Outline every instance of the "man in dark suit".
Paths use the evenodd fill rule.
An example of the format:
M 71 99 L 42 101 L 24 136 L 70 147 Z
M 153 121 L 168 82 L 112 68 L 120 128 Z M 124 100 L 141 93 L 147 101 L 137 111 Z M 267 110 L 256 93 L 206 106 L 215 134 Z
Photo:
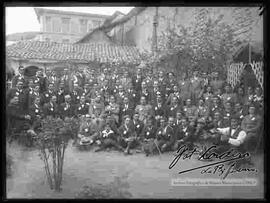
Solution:
M 83 89 L 82 88 L 78 86 L 78 83 L 74 83 L 73 91 L 71 92 L 71 96 L 72 102 L 74 105 L 78 104 L 80 101 L 80 97 L 81 97 L 83 93 Z
M 32 128 L 34 131 L 35 133 L 41 126 L 41 120 L 44 116 L 43 108 L 42 107 L 40 103 L 41 100 L 40 97 L 35 97 L 33 102 L 30 106 L 29 111 L 29 113 L 31 117 L 31 122 Z
M 27 112 L 29 105 L 29 91 L 27 89 L 23 89 L 23 82 L 21 81 L 19 81 L 16 86 L 15 88 L 11 88 L 7 91 L 6 100 L 7 104 L 9 104 L 10 100 L 15 96 L 16 96 L 20 99 L 19 100 L 18 106 L 26 112 Z
M 63 119 L 67 117 L 71 117 L 74 116 L 74 105 L 72 104 L 71 97 L 70 95 L 65 95 L 65 102 L 60 105 L 59 110 L 60 117 Z
M 43 100 L 41 102 L 42 105 L 49 102 L 51 100 L 52 96 L 56 96 L 56 93 L 54 89 L 54 86 L 51 82 L 48 87 L 48 90 L 44 92 L 43 93 L 43 98 L 42 96 Z
M 76 116 L 85 115 L 89 113 L 89 107 L 90 105 L 87 101 L 86 103 L 86 99 L 85 96 L 82 95 L 80 99 L 80 103 L 75 106 L 75 114 Z
M 130 115 L 128 116 L 132 117 L 134 112 L 134 108 L 130 102 L 128 97 L 126 96 L 124 96 L 123 102 L 120 106 L 120 120 L 122 120 L 122 118 L 126 115 Z
M 178 100 L 179 99 L 175 96 L 173 96 L 172 101 L 170 105 L 169 107 L 168 105 L 167 113 L 167 117 L 171 116 L 175 118 L 176 116 L 176 112 L 182 109 L 183 108 L 179 105 Z
M 48 83 L 48 80 L 46 76 L 44 76 L 42 70 L 39 70 L 36 72 L 36 76 L 34 78 L 34 82 L 35 84 L 39 84 L 40 88 L 40 93 L 42 93 L 46 91 Z
M 161 152 L 170 151 L 172 149 L 175 139 L 173 124 L 174 124 L 174 119 L 171 115 L 168 120 L 168 121 L 167 125 L 163 128 L 161 134 L 158 134 L 158 145 L 161 151 Z
M 44 104 L 43 110 L 44 114 L 44 116 L 48 116 L 57 117 L 59 116 L 59 108 L 57 104 L 57 99 L 55 95 L 52 95 L 52 96 L 49 102 Z
M 12 88 L 15 88 L 16 87 L 18 82 L 20 81 L 23 82 L 23 87 L 24 89 L 27 85 L 26 80 L 24 76 L 24 68 L 23 66 L 19 66 L 18 70 L 19 72 L 18 74 L 13 77 L 12 82 Z
M 19 96 L 15 95 L 14 96 L 14 97 L 10 99 L 10 101 L 7 106 L 7 122 L 8 120 L 7 129 L 7 134 L 11 136 L 9 142 L 10 142 L 15 138 L 14 136 L 15 134 L 13 133 L 19 133 L 23 130 L 26 130 L 30 128 L 30 124 L 31 116 L 27 114 L 26 113 L 23 108 L 20 107 L 19 102 Z
M 143 122 L 139 120 L 139 113 L 137 112 L 135 112 L 133 116 L 133 120 L 132 118 L 131 124 L 135 127 L 133 127 L 135 130 L 137 136 L 140 136 L 144 127 L 144 126 Z
M 159 122 L 161 117 L 165 117 L 166 113 L 166 105 L 163 103 L 162 98 L 160 94 L 159 95 L 158 93 L 157 98 L 155 102 L 153 107 L 154 109 L 154 113 L 156 121 L 159 127 Z

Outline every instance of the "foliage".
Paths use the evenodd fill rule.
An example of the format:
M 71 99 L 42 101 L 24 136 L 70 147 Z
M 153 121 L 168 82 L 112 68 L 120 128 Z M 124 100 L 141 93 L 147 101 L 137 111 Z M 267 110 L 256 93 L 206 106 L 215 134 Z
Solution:
M 59 118 L 47 117 L 41 121 L 41 128 L 39 133 L 34 136 L 35 143 L 36 143 L 40 151 L 39 157 L 43 160 L 48 181 L 50 188 L 60 192 L 61 187 L 63 168 L 65 150 L 71 137 L 73 137 L 78 132 L 79 124 L 78 120 L 74 118 L 67 118 L 63 120 Z
M 174 24 L 174 26 L 168 26 L 166 30 L 162 32 L 158 39 L 158 49 L 157 58 L 158 66 L 173 70 L 177 73 L 182 73 L 185 71 L 187 74 L 195 69 L 205 72 L 217 71 L 223 74 L 225 73 L 226 69 L 224 68 L 230 56 L 231 51 L 235 42 L 234 39 L 234 30 L 232 26 L 223 21 L 223 15 L 214 15 L 210 17 L 210 13 L 207 8 L 201 8 L 195 15 L 195 20 L 187 26 L 178 25 Z M 150 53 L 142 59 L 147 62 L 152 58 Z M 165 21 L 171 21 L 170 17 L 165 17 Z
M 82 190 L 77 194 L 77 198 L 84 199 L 99 199 L 124 198 L 128 198 L 132 197 L 132 194 L 126 190 L 129 186 L 129 184 L 128 183 L 123 181 L 120 177 L 115 177 L 113 182 L 110 183 L 106 185 L 102 184 L 91 185 L 89 186 L 84 186 Z

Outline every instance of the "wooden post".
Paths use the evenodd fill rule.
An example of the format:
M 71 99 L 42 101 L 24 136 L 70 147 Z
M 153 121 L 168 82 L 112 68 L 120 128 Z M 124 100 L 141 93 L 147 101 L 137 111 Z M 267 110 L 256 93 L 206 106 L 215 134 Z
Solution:
M 249 64 L 251 64 L 251 43 L 249 41 Z
M 155 14 L 153 21 L 153 29 L 152 44 L 152 50 L 154 53 L 154 55 L 156 55 L 157 49 L 157 34 L 158 18 L 158 7 L 156 7 Z

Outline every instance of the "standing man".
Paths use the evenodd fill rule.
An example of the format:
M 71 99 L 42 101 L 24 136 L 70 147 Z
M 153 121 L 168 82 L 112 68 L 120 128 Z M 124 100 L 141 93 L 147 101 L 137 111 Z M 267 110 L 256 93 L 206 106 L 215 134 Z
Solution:
M 15 88 L 12 88 L 7 91 L 6 101 L 8 105 L 10 101 L 14 96 L 17 96 L 19 100 L 17 105 L 24 111 L 27 112 L 29 103 L 29 91 L 27 89 L 23 89 L 23 83 L 22 81 L 18 81 Z
M 199 98 L 202 94 L 203 90 L 203 81 L 198 75 L 198 71 L 194 71 L 193 76 L 190 80 L 191 82 L 191 87 L 190 85 L 191 89 L 190 88 L 191 92 L 191 96 L 194 104 L 195 102 L 196 104 L 196 100 L 197 102 Z
M 23 83 L 23 87 L 26 87 L 27 83 L 26 85 L 26 81 L 24 75 L 24 68 L 23 66 L 19 66 L 18 70 L 19 72 L 18 74 L 13 77 L 12 82 L 12 88 L 15 88 L 16 87 L 18 82 L 21 81 Z

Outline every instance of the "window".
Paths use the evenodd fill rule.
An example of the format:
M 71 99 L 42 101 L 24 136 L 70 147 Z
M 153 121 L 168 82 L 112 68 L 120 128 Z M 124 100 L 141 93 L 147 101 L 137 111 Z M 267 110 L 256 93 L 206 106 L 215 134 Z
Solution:
M 70 31 L 70 18 L 62 18 L 62 33 L 69 33 Z
M 52 26 L 51 17 L 50 16 L 46 16 L 45 19 L 45 31 L 47 32 L 51 32 L 52 30 Z
M 88 25 L 88 32 L 91 32 L 93 29 L 93 25 L 94 24 L 90 23 Z
M 85 19 L 81 19 L 80 22 L 80 32 L 82 33 L 86 33 L 87 31 L 87 20 Z
M 61 24 L 59 19 L 53 19 L 52 23 L 53 31 L 53 32 L 60 33 L 61 31 Z
M 79 24 L 75 22 L 71 21 L 71 33 L 73 34 L 75 34 L 79 33 Z

